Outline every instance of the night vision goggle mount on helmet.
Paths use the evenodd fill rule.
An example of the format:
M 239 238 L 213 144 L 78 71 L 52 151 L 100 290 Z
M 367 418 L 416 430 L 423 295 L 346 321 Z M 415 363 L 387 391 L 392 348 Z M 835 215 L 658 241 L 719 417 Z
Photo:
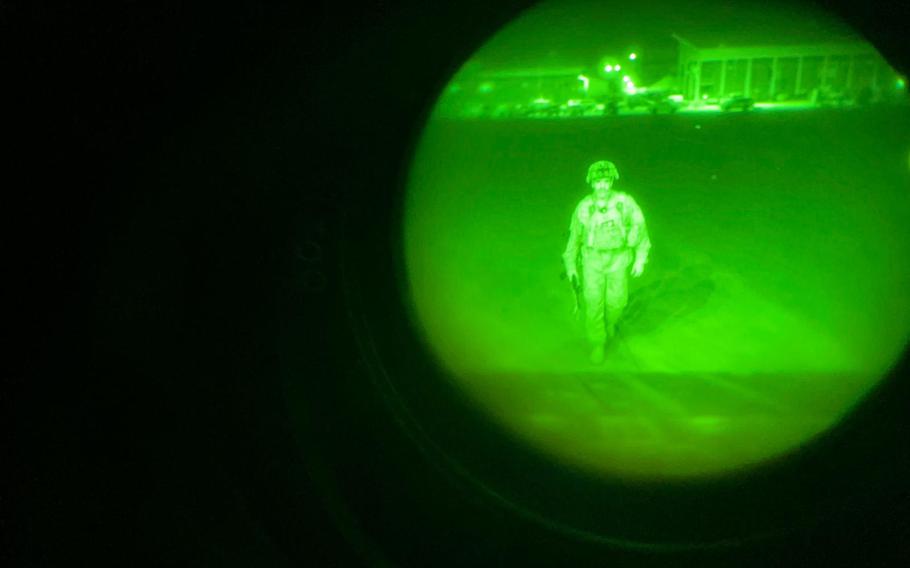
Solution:
M 618 172 L 615 166 L 611 161 L 602 160 L 591 164 L 588 170 L 586 181 L 589 185 L 598 180 L 602 179 L 606 179 L 612 182 L 619 178 Z

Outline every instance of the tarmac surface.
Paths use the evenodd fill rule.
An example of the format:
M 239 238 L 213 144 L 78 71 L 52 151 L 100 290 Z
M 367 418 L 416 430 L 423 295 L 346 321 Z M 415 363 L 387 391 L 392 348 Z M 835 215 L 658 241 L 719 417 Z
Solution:
M 910 233 L 910 186 L 907 168 L 909 114 L 905 108 L 812 110 L 804 112 L 657 116 L 597 121 L 441 121 L 430 126 L 414 162 L 407 214 L 407 256 L 417 312 L 437 355 L 471 394 L 512 430 L 575 465 L 618 474 L 670 476 L 709 474 L 755 463 L 791 451 L 833 425 L 883 377 L 905 347 L 910 327 Z M 583 195 L 586 164 L 603 157 L 615 161 L 622 175 L 616 188 L 634 196 L 644 211 L 654 247 L 644 275 L 633 282 L 629 305 L 603 365 L 589 364 L 581 320 L 572 316 L 573 297 L 560 262 L 572 209 Z

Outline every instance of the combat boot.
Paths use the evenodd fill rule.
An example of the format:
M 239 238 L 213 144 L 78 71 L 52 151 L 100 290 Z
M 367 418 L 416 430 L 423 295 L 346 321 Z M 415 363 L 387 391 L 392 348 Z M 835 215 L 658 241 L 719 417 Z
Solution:
M 610 341 L 615 339 L 616 333 L 616 323 L 608 324 L 607 323 L 606 328 L 607 340 Z

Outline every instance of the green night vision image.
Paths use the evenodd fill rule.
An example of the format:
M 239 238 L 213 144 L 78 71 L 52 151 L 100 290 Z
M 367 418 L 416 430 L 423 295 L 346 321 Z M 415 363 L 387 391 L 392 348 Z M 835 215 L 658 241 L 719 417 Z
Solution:
M 592 2 L 545 2 L 520 15 L 481 46 L 445 84 L 419 137 L 408 176 L 402 228 L 408 287 L 404 292 L 428 351 L 447 375 L 508 432 L 558 463 L 597 475 L 635 479 L 683 479 L 744 471 L 795 452 L 833 428 L 884 379 L 904 353 L 910 332 L 910 113 L 904 79 L 862 36 L 828 14 L 799 5 L 666 1 L 643 6 Z

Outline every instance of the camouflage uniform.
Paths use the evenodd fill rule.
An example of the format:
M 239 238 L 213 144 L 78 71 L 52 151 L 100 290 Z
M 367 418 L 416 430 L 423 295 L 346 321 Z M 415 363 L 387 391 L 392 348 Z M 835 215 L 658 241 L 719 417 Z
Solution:
M 628 302 L 628 278 L 630 266 L 637 265 L 639 274 L 646 263 L 650 244 L 644 217 L 638 205 L 631 196 L 610 188 L 604 201 L 599 201 L 593 193 L 583 198 L 574 211 L 571 222 L 569 239 L 563 257 L 567 273 L 571 277 L 578 274 L 579 260 L 585 309 L 585 325 L 588 339 L 594 347 L 601 346 L 615 331 L 615 326 Z M 592 186 L 599 179 L 614 181 L 620 176 L 611 162 L 599 161 L 589 167 L 587 182 Z

